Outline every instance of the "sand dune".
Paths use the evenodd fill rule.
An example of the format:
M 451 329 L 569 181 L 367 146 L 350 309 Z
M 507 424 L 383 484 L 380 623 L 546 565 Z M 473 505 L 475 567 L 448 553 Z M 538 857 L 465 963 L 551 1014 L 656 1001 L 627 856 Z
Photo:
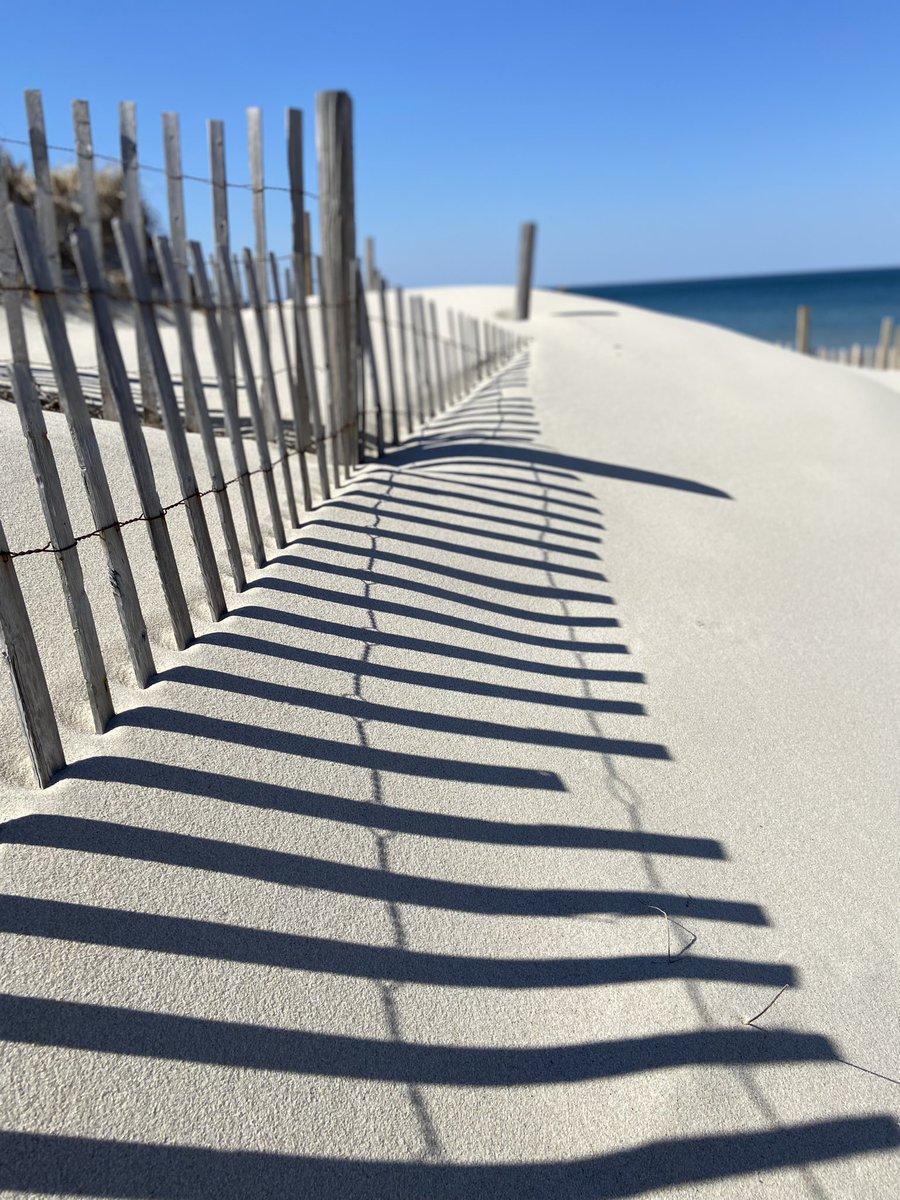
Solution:
M 0 1184 L 7 1195 L 453 1197 L 783 1196 L 882 1198 L 897 1190 L 900 1074 L 896 1045 L 898 833 L 898 397 L 878 381 L 714 328 L 574 296 L 537 292 L 527 354 L 310 515 L 215 627 L 206 620 L 198 574 L 187 583 L 199 639 L 182 655 L 171 649 L 141 527 L 127 530 L 161 676 L 143 694 L 130 684 L 95 544 L 84 559 L 121 716 L 102 739 L 91 735 L 47 557 L 24 560 L 21 573 L 64 722 L 71 768 L 43 794 L 30 789 L 8 696 L 1 707 L 2 791 L 4 1108 Z M 13 406 L 0 403 L 0 511 L 12 545 L 46 540 Z M 472 288 L 429 292 L 454 308 L 502 319 L 512 300 L 508 289 Z M 97 426 L 121 511 L 137 507 L 116 430 Z M 69 495 L 80 486 L 61 417 L 47 414 Z M 149 435 L 163 493 L 175 492 L 161 436 Z M 182 518 L 171 522 L 180 561 L 190 560 Z M 788 986 L 754 1028 L 744 1025 Z

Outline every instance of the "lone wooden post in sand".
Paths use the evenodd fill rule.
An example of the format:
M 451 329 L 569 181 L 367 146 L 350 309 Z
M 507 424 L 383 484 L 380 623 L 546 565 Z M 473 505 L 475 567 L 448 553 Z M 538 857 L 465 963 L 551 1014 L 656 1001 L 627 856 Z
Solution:
M 334 406 L 345 447 L 344 467 L 347 474 L 358 462 L 356 351 L 356 316 L 350 290 L 351 273 L 355 277 L 356 243 L 353 152 L 352 101 L 348 93 L 341 91 L 324 91 L 317 94 L 317 142 L 322 265 L 321 290 L 327 298 L 327 332 Z
M 537 225 L 533 222 L 526 222 L 521 225 L 520 236 L 519 267 L 515 314 L 516 320 L 527 320 L 530 312 L 530 295 L 532 282 L 534 251 Z
M 798 353 L 810 354 L 810 306 L 802 305 L 797 307 L 795 348 Z

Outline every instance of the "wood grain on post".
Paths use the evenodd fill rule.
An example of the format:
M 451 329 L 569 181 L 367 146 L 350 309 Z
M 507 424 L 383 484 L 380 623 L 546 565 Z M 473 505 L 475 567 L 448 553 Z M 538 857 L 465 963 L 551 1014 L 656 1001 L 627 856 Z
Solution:
M 238 294 L 230 262 L 224 250 L 219 251 L 219 264 L 220 278 L 225 291 L 224 299 L 231 307 L 233 326 L 246 394 L 256 441 L 275 543 L 280 550 L 286 542 L 264 422 L 255 381 L 253 367 L 243 323 L 240 317 Z
M 109 574 L 127 647 L 138 684 L 144 688 L 155 669 L 141 607 L 93 426 L 84 397 L 78 372 L 68 339 L 63 311 L 58 297 L 54 292 L 50 270 L 40 246 L 33 217 L 28 209 L 11 205 L 8 210 L 16 243 L 29 285 L 35 293 L 36 306 L 57 384 L 60 404 L 67 420 L 96 527 L 104 531 L 101 538 L 107 554 Z
M 356 258 L 352 100 L 344 91 L 326 91 L 316 94 L 319 214 L 323 273 L 320 281 L 327 296 L 327 324 L 336 412 L 340 413 L 345 431 L 345 462 L 348 472 L 358 458 L 358 429 L 356 425 L 356 340 L 357 320 L 350 301 L 350 281 Z
M 216 303 L 213 297 L 200 243 L 193 241 L 188 245 L 193 261 L 198 301 L 204 313 L 208 338 L 218 381 L 224 421 L 232 452 L 254 563 L 260 568 L 265 562 L 263 542 L 245 451 L 233 379 L 230 373 L 221 331 L 216 315 Z
M 182 283 L 172 246 L 167 238 L 159 234 L 154 240 L 156 255 L 161 271 L 167 299 L 173 310 L 185 373 L 185 382 L 189 382 L 195 401 L 195 410 L 214 497 L 236 592 L 240 593 L 247 586 L 240 549 L 216 440 L 206 401 L 204 388 L 194 348 L 189 316 L 180 300 Z
M 193 630 L 179 573 L 149 454 L 132 395 L 130 382 L 115 328 L 108 296 L 91 240 L 84 230 L 79 230 L 72 236 L 72 246 L 83 287 L 90 301 L 96 336 L 106 368 L 122 432 L 125 448 L 152 548 L 177 648 L 184 649 L 193 638 Z
M 223 347 L 232 382 L 236 385 L 234 342 L 234 316 L 230 303 L 223 303 L 220 274 L 220 255 L 223 251 L 227 260 L 230 253 L 230 234 L 228 204 L 224 122 L 220 120 L 209 120 L 208 128 L 215 256 L 215 276 L 220 285 L 218 299 L 220 303 L 219 320 Z
M 530 313 L 530 307 L 536 228 L 535 222 L 526 222 L 521 225 L 520 232 L 518 275 L 516 298 L 515 316 L 517 320 L 527 320 Z
M 101 272 L 104 272 L 104 247 L 95 176 L 93 142 L 88 101 L 74 100 L 72 106 L 78 168 L 78 197 L 81 208 L 80 225 L 86 229 L 92 241 Z M 104 418 L 110 420 L 118 418 L 103 357 L 97 344 L 95 331 L 95 342 L 101 398 L 101 410 Z
M 292 527 L 297 529 L 299 521 L 288 454 L 281 415 L 262 300 L 258 290 L 253 256 L 248 247 L 244 249 L 244 263 L 249 293 L 250 304 L 255 316 L 264 384 L 263 401 L 269 411 L 269 421 L 274 433 L 274 439 L 280 461 L 289 517 Z M 299 442 L 300 430 L 295 428 L 295 436 Z
M 41 246 L 48 265 L 52 286 L 57 289 L 62 288 L 62 273 L 59 246 L 59 235 L 57 226 L 41 93 L 38 89 L 25 90 L 25 102 L 35 186 L 34 209 Z
M 411 435 L 413 431 L 415 422 L 413 407 L 413 391 L 410 376 L 407 342 L 407 329 L 403 290 L 399 287 L 395 288 L 396 299 L 400 370 L 403 381 L 404 402 L 407 420 L 407 434 Z
M 399 441 L 399 429 L 397 405 L 389 322 L 386 295 L 386 284 L 383 278 L 379 280 L 379 290 L 380 313 L 382 326 L 388 399 L 391 421 L 391 428 L 392 444 L 397 445 Z
M 806 305 L 801 305 L 797 307 L 796 318 L 796 327 L 795 348 L 798 353 L 810 354 L 810 308 Z
M 142 266 L 146 272 L 148 259 L 147 250 L 147 239 L 140 188 L 137 142 L 137 120 L 135 103 L 122 101 L 120 105 L 120 140 L 123 187 L 123 218 L 135 231 L 138 252 Z M 155 390 L 153 372 L 143 329 L 139 323 L 137 330 L 137 346 L 142 405 L 147 423 L 156 426 L 160 425 L 159 400 Z
M 83 574 L 66 503 L 43 413 L 27 364 L 13 361 L 13 393 L 38 490 L 81 666 L 95 731 L 102 734 L 114 712 L 104 663 L 91 606 L 85 591 Z
M 268 306 L 269 295 L 268 284 L 268 256 L 266 226 L 262 109 L 250 106 L 247 110 L 248 149 L 250 170 L 255 248 L 255 260 L 251 255 L 251 269 L 255 275 L 257 290 L 261 299 L 263 324 L 267 338 L 269 333 Z M 271 415 L 273 407 L 277 408 L 277 397 L 272 404 L 269 400 L 269 383 L 264 373 L 261 383 L 261 399 L 270 441 L 276 441 L 275 429 L 271 424 Z M 235 279 L 240 282 L 240 270 L 235 264 Z M 252 307 L 252 293 L 248 290 L 248 304 Z
M 191 286 L 187 260 L 187 238 L 179 116 L 175 112 L 166 112 L 162 118 L 171 248 L 174 259 L 178 289 L 168 300 L 175 307 L 191 306 Z M 200 430 L 199 401 L 196 396 L 194 380 L 188 362 L 188 355 L 193 353 L 191 323 L 189 315 L 186 324 L 186 342 L 181 338 L 181 369 L 184 397 L 185 427 L 194 433 Z
M 0 522 L 0 654 L 9 669 L 14 698 L 35 776 L 40 787 L 46 787 L 54 774 L 65 766 L 65 758 L 48 688 L 31 625 L 3 527 Z
M 272 291 L 284 360 L 295 431 L 295 449 L 298 457 L 305 511 L 312 509 L 312 495 L 306 453 L 311 444 L 310 426 L 305 385 L 303 363 L 298 361 L 296 373 L 291 361 L 289 337 L 284 313 L 277 259 L 273 252 L 270 256 L 272 279 Z
M 309 215 L 304 208 L 303 133 L 303 110 L 288 108 L 287 113 L 287 148 L 292 220 L 292 248 L 295 288 L 293 312 L 297 391 L 301 409 L 307 424 L 311 424 L 321 490 L 324 500 L 331 498 L 323 423 L 308 314 L 307 295 L 313 290 L 303 284 L 308 275 L 311 280 L 311 251 Z M 310 436 L 307 428 L 304 437 Z

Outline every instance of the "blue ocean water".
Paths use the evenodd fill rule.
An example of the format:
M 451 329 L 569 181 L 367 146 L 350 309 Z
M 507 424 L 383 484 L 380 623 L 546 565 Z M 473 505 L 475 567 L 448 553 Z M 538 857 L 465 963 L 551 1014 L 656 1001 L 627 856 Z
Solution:
M 797 306 L 803 304 L 811 306 L 811 348 L 847 348 L 857 341 L 865 346 L 877 344 L 881 319 L 890 315 L 900 326 L 900 269 L 892 268 L 630 284 L 576 286 L 564 288 L 567 292 L 610 299 L 656 311 L 706 321 L 768 341 L 794 341 Z

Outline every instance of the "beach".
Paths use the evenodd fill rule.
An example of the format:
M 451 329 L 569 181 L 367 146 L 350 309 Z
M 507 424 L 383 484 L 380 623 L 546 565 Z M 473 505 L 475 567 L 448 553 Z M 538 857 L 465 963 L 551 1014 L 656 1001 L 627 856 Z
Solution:
M 97 541 L 85 546 L 84 565 L 119 715 L 108 734 L 93 736 L 48 554 L 22 561 L 21 578 L 62 721 L 69 768 L 46 792 L 34 791 L 9 697 L 0 708 L 4 1053 L 0 1185 L 6 1195 L 454 1197 L 891 1197 L 900 1165 L 900 1068 L 895 1047 L 898 992 L 897 610 L 898 394 L 877 377 L 778 349 L 724 329 L 582 296 L 536 290 L 530 322 L 509 322 L 510 288 L 426 290 L 443 305 L 501 322 L 533 341 L 514 362 L 309 514 L 271 559 L 213 627 L 197 576 L 185 582 L 198 639 L 180 654 L 171 642 L 143 528 L 125 530 L 160 675 L 144 693 L 132 686 Z M 0 402 L 0 511 L 11 546 L 47 541 L 14 406 Z M 117 428 L 96 423 L 119 513 L 139 511 Z M 81 485 L 62 416 L 45 414 L 68 497 Z M 162 433 L 147 432 L 164 504 L 177 493 Z M 183 511 L 169 521 L 180 562 L 192 559 Z M 84 501 L 75 527 L 93 525 Z

